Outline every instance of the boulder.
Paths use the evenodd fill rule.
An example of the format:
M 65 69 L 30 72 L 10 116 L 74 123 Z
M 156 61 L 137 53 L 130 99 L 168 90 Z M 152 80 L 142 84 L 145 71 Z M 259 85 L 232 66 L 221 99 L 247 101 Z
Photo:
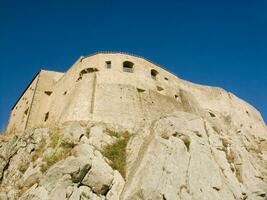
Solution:
M 92 161 L 92 166 L 91 168 L 82 181 L 82 185 L 83 184 L 91 188 L 94 193 L 103 195 L 107 193 L 111 187 L 113 179 L 114 174 L 112 168 L 102 159 L 98 158 L 94 158 Z

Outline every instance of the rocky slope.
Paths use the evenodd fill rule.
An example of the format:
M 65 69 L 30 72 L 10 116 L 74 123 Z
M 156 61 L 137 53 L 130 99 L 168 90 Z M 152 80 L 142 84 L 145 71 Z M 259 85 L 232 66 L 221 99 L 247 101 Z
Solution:
M 132 199 L 174 200 L 179 199 L 187 200 L 192 199 L 239 199 L 262 200 L 267 198 L 267 130 L 265 125 L 256 114 L 251 120 L 244 121 L 245 117 L 234 111 L 239 106 L 233 105 L 232 116 L 226 113 L 204 109 L 198 102 L 197 98 L 186 92 L 180 93 L 182 110 L 162 117 L 151 122 L 147 122 L 137 130 L 127 130 L 116 125 L 88 122 L 73 122 L 55 127 L 39 128 L 28 130 L 23 133 L 13 133 L 10 138 L 3 140 L 0 144 L 0 200 L 6 200 L 19 199 L 23 200 L 34 199 L 44 200 L 87 199 L 127 200 Z

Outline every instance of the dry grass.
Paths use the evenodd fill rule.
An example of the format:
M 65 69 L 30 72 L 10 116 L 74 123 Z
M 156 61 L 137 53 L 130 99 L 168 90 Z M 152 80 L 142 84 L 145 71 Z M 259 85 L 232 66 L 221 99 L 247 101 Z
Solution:
M 107 128 L 105 131 L 105 133 L 106 133 L 111 136 L 114 137 L 119 138 L 120 137 L 120 133 Z
M 123 177 L 125 177 L 126 169 L 126 158 L 127 154 L 126 153 L 126 149 L 128 142 L 130 138 L 130 134 L 128 132 L 125 132 L 121 133 L 114 133 L 114 135 L 116 135 L 120 136 L 118 140 L 112 144 L 108 145 L 106 145 L 102 153 L 107 158 L 112 162 L 111 165 L 112 168 L 119 171 Z
M 23 161 L 19 163 L 17 167 L 18 170 L 22 173 L 24 173 L 28 168 L 30 163 L 27 161 Z
M 31 159 L 33 162 L 36 161 L 40 156 L 41 158 L 45 150 L 46 142 L 44 138 L 41 139 L 43 140 L 41 140 L 39 145 L 37 149 L 33 152 Z
M 54 149 L 56 148 L 55 152 L 52 154 L 48 156 L 45 156 L 42 160 L 41 168 L 41 172 L 44 173 L 53 165 L 59 161 L 62 160 L 71 155 L 71 151 L 75 145 L 73 141 L 65 140 L 60 140 L 62 135 L 60 135 L 59 129 L 54 129 L 54 130 L 50 132 L 50 142 L 49 147 L 53 148 Z
M 44 173 L 53 165 L 59 161 L 64 159 L 71 155 L 71 151 L 73 147 L 69 146 L 64 146 L 66 147 L 60 147 L 62 148 L 58 151 L 57 151 L 51 155 L 50 156 L 46 156 L 42 159 L 42 163 L 40 167 L 41 167 L 41 172 Z
M 56 147 L 60 138 L 60 132 L 58 128 L 52 128 L 49 133 L 50 138 L 50 142 L 49 147 L 54 148 Z

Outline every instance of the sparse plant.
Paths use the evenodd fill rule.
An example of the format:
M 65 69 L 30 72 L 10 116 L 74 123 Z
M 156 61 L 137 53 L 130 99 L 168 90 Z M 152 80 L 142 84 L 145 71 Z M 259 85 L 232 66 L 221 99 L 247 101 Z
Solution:
M 18 170 L 22 173 L 24 173 L 28 168 L 30 163 L 27 161 L 23 161 L 19 163 L 17 167 Z
M 32 155 L 31 160 L 34 162 L 35 161 L 40 157 L 41 157 L 45 150 L 46 142 L 44 138 L 42 138 L 39 145 L 37 149 L 36 148 Z
M 64 149 L 72 149 L 75 145 L 73 141 L 71 140 L 62 140 L 60 144 L 60 148 L 61 147 Z
M 126 148 L 128 143 L 131 136 L 128 132 L 124 132 L 114 134 L 119 136 L 119 139 L 115 142 L 111 144 L 105 146 L 103 151 L 103 155 L 111 161 L 111 167 L 114 169 L 119 171 L 123 177 L 125 177 L 126 169 L 126 155 L 127 157 Z
M 59 161 L 62 160 L 71 155 L 71 151 L 74 146 L 68 143 L 64 144 L 65 145 L 60 144 L 60 148 L 52 154 L 49 156 L 45 156 L 42 160 L 41 168 L 41 172 L 44 173 L 53 165 Z
M 181 138 L 185 145 L 187 149 L 188 152 L 190 148 L 190 137 L 188 135 L 184 135 L 182 136 L 181 137 Z
M 119 138 L 120 135 L 118 134 L 120 133 L 107 128 L 105 131 L 105 133 L 106 133 L 111 136 L 114 137 Z
M 60 138 L 60 136 L 59 129 L 57 128 L 52 128 L 54 129 L 50 130 L 49 134 L 50 138 L 50 142 L 49 147 L 54 148 L 56 147 Z

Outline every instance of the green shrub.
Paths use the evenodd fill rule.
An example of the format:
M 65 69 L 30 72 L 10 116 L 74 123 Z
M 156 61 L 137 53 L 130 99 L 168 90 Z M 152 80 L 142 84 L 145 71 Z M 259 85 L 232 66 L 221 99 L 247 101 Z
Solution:
M 22 173 L 24 173 L 28 168 L 30 163 L 26 161 L 22 161 L 24 162 L 19 163 L 17 167 L 18 170 Z
M 106 133 L 111 136 L 114 137 L 119 138 L 120 134 L 119 136 L 120 133 L 107 128 L 105 131 L 105 133 Z
M 104 156 L 110 160 L 112 162 L 111 165 L 112 168 L 119 171 L 123 177 L 125 177 L 126 167 L 126 158 L 127 154 L 126 153 L 126 149 L 128 142 L 130 138 L 130 134 L 127 132 L 123 132 L 125 133 L 116 133 L 116 135 L 120 136 L 118 140 L 112 144 L 108 145 L 105 146 L 103 152 L 102 152 Z
M 71 155 L 71 151 L 73 147 L 71 146 L 61 146 L 60 144 L 60 148 L 55 152 L 51 155 L 50 156 L 46 156 L 41 160 L 43 161 L 40 167 L 41 167 L 41 172 L 43 173 L 47 171 L 50 167 L 59 161 L 62 160 Z

